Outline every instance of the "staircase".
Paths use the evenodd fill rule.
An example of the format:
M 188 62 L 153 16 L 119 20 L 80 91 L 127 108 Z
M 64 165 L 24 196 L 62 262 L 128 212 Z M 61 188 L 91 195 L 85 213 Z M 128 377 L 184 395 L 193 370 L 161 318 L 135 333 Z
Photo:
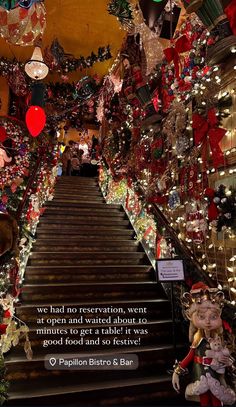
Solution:
M 172 325 L 170 304 L 160 284 L 156 283 L 154 272 L 147 257 L 140 244 L 135 241 L 134 232 L 122 208 L 118 205 L 107 205 L 100 192 L 95 178 L 71 177 L 60 177 L 56 186 L 55 198 L 49 202 L 37 228 L 37 240 L 28 261 L 20 305 L 17 309 L 17 316 L 27 323 L 30 328 L 30 338 L 34 355 L 32 361 L 27 361 L 23 349 L 23 342 L 6 357 L 7 378 L 10 382 L 10 394 L 8 405 L 50 405 L 61 404 L 81 406 L 108 405 L 184 405 L 183 397 L 176 394 L 172 389 L 171 377 L 166 371 L 172 367 L 175 357 L 172 344 Z M 91 356 L 101 359 L 120 354 L 127 356 L 137 355 L 139 364 L 136 370 L 104 369 L 96 368 L 88 370 L 47 370 L 44 366 L 45 355 L 68 353 Z M 68 313 L 68 307 L 75 309 L 84 308 L 83 319 L 98 317 L 103 319 L 92 325 L 84 322 L 80 324 L 76 321 L 68 324 L 69 318 L 79 318 L 82 313 Z M 91 341 L 96 338 L 90 333 L 91 326 L 93 330 L 103 328 L 106 333 L 101 337 L 106 339 L 109 345 Z M 37 319 L 42 317 L 58 319 L 53 327 L 49 324 L 40 325 Z M 80 333 L 83 328 L 83 345 L 76 343 L 81 338 L 80 334 L 61 334 L 63 329 L 69 331 L 71 327 Z M 49 335 L 36 330 L 46 327 L 56 330 Z M 147 329 L 148 333 L 134 334 L 132 329 Z M 48 309 L 46 316 L 38 313 L 38 307 Z M 102 309 L 102 313 L 92 313 L 91 308 Z M 146 318 L 147 322 L 143 324 L 138 323 L 138 318 Z M 65 336 L 74 344 L 70 346 L 65 344 Z M 51 340 L 51 345 L 45 346 L 44 339 Z M 118 315 L 122 318 L 120 322 L 113 323 Z M 119 339 L 118 345 L 114 340 L 114 336 Z M 58 309 L 65 312 L 58 314 Z M 63 345 L 59 344 L 63 337 Z M 129 321 L 124 320 L 124 314 Z

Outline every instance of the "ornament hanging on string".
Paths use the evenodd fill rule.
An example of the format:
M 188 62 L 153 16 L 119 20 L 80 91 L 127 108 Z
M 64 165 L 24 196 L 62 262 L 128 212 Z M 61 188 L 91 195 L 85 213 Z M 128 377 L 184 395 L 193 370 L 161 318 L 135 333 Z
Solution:
M 29 131 L 32 136 L 33 137 L 37 137 L 41 132 L 44 128 L 46 123 L 46 116 L 44 110 L 44 109 L 39 106 L 30 106 L 26 114 L 26 124 Z

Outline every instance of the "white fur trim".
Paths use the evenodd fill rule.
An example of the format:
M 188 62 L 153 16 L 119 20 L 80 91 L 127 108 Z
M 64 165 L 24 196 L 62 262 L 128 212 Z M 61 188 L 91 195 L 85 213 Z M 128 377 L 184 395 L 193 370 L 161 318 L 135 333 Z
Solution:
M 196 395 L 200 395 L 210 390 L 213 395 L 217 398 L 224 404 L 231 405 L 235 403 L 236 397 L 235 393 L 230 387 L 226 387 L 222 385 L 219 381 L 219 380 L 213 378 L 210 373 L 206 373 L 206 376 L 201 375 L 200 379 L 193 383 L 189 384 L 186 388 L 185 395 L 186 393 L 186 398 L 190 396 Z

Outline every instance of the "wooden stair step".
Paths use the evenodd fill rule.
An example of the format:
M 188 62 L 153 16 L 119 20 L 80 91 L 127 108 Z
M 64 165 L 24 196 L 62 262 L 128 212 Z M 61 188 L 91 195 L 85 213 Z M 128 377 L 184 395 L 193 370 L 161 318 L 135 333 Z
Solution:
M 87 207 L 78 207 L 68 208 L 63 206 L 53 207 L 46 205 L 45 208 L 46 208 L 45 212 L 43 216 L 48 216 L 46 217 L 53 216 L 70 215 L 77 216 L 77 214 L 83 215 L 86 216 L 91 214 L 98 216 L 114 217 L 114 216 L 122 218 L 125 216 L 125 213 L 119 209 L 111 209 L 110 207 L 108 212 L 107 207 L 107 206 L 103 208 L 93 208 L 91 211 L 91 208 Z
M 30 275 L 36 274 L 41 275 L 50 273 L 51 275 L 59 273 L 66 274 L 66 273 L 71 274 L 90 274 L 91 272 L 95 273 L 100 274 L 104 271 L 107 273 L 113 274 L 118 273 L 123 274 L 129 273 L 129 274 L 142 272 L 143 273 L 147 273 L 152 270 L 152 266 L 149 264 L 147 265 L 128 265 L 124 267 L 123 265 L 110 266 L 106 265 L 101 265 L 93 266 L 95 265 L 81 266 L 77 265 L 65 266 L 58 265 L 58 266 L 27 266 L 26 269 L 26 277 L 28 273 Z
M 57 266 L 43 266 L 39 267 L 27 266 L 24 278 L 24 283 L 37 283 L 39 280 L 43 283 L 55 283 L 59 282 L 63 283 L 72 282 L 90 282 L 97 281 L 110 282 L 147 281 L 155 281 L 155 275 L 154 271 L 150 265 L 122 266 L 73 266 L 75 265 L 67 267 Z
M 91 208 L 91 210 L 94 208 L 103 209 L 105 208 L 109 210 L 112 209 L 116 209 L 120 210 L 121 206 L 122 205 L 114 204 L 108 204 L 104 201 L 105 202 L 74 202 L 74 201 L 69 203 L 64 201 L 57 201 L 53 200 L 51 201 L 47 201 L 46 205 L 48 206 L 46 207 L 61 207 L 66 208 L 64 207 L 70 208 L 70 210 L 75 207 L 80 208 L 80 207 L 85 208 Z
M 70 243 L 66 244 L 62 243 L 49 244 L 44 242 L 38 242 L 38 241 L 34 244 L 33 249 L 34 252 L 45 252 L 48 250 L 51 252 L 63 252 L 67 251 L 74 252 L 92 252 L 94 253 L 103 251 L 104 252 L 136 252 L 141 251 L 140 247 L 134 244 L 130 245 L 117 243 L 117 245 L 106 246 L 103 241 L 101 245 L 91 245 L 90 247 L 88 242 L 84 242 L 87 246 L 74 243 L 73 247 Z
M 54 217 L 56 218 L 44 216 L 40 219 L 39 225 L 42 227 L 49 225 L 48 227 L 57 227 L 58 224 L 63 227 L 67 225 L 73 226 L 78 225 L 87 225 L 88 227 L 91 225 L 106 226 L 110 227 L 111 226 L 121 226 L 119 227 L 131 225 L 128 219 L 114 218 L 102 218 L 99 216 L 90 216 L 86 217 L 82 216 L 71 216 L 67 215 L 69 216 Z
M 121 405 L 133 404 L 139 400 L 141 395 L 143 401 L 150 401 L 153 397 L 162 404 L 164 399 L 175 400 L 175 405 L 178 398 L 180 399 L 180 404 L 183 403 L 183 397 L 177 395 L 172 387 L 170 375 L 159 375 L 155 374 L 141 377 L 120 379 L 121 380 L 111 380 L 107 379 L 103 381 L 98 381 L 98 383 L 92 383 L 69 385 L 59 386 L 55 383 L 54 387 L 46 384 L 38 383 L 27 391 L 28 382 L 22 381 L 16 389 L 11 391 L 8 404 L 17 402 L 18 406 L 20 402 L 24 405 L 28 405 L 33 402 L 36 405 L 44 405 L 48 402 L 51 406 L 52 402 L 57 404 L 64 403 L 67 405 L 71 403 L 77 406 L 93 405 L 96 399 L 96 404 Z
M 65 189 L 63 188 L 57 188 L 54 195 L 54 199 L 60 198 L 75 197 L 75 198 L 78 197 L 85 195 L 94 198 L 92 197 L 97 198 L 95 197 L 103 198 L 103 196 L 100 190 L 96 188 L 97 189 L 92 189 L 86 188 L 88 189 L 82 188 L 84 189 L 78 188 Z
M 58 242 L 58 238 L 50 239 L 52 238 L 37 238 L 37 240 L 34 244 L 33 249 L 35 250 L 36 247 L 40 247 L 46 245 L 48 248 L 53 249 L 57 246 L 65 246 L 67 251 L 70 248 L 74 248 L 77 243 L 77 248 L 86 248 L 88 247 L 93 248 L 93 247 L 102 249 L 106 251 L 105 249 L 110 248 L 122 247 L 129 248 L 134 248 L 141 249 L 140 243 L 134 240 L 120 239 L 120 238 L 114 241 L 110 240 L 106 241 L 106 240 L 90 238 L 85 240 L 79 237 L 75 237 L 72 242 L 69 240 L 62 241 L 61 238 Z
M 40 284 L 37 282 L 34 284 L 25 284 L 22 289 L 21 296 L 22 301 L 34 302 L 38 301 L 42 302 L 48 300 L 56 301 L 57 299 L 62 301 L 69 300 L 72 295 L 75 300 L 91 301 L 91 299 L 100 299 L 105 298 L 108 300 L 111 298 L 121 298 L 125 296 L 130 299 L 141 298 L 146 298 L 149 296 L 154 299 L 156 295 L 161 295 L 160 290 L 155 282 L 151 282 L 115 282 L 111 283 L 101 282 L 97 283 L 93 282 L 89 283 L 62 283 Z M 164 293 L 162 293 L 163 297 Z
M 81 195 L 77 197 L 72 197 L 68 196 L 63 198 L 64 197 L 60 197 L 54 198 L 54 202 L 57 204 L 61 202 L 68 204 L 69 207 L 70 203 L 83 203 L 85 202 L 89 204 L 87 205 L 99 203 L 101 204 L 106 202 L 105 201 L 103 197 L 94 197 L 83 195 L 83 196 Z
M 72 223 L 68 225 L 66 224 L 62 224 L 58 223 L 50 224 L 39 222 L 39 224 L 37 228 L 37 232 L 39 230 L 48 230 L 46 229 L 55 230 L 60 230 L 66 233 L 66 231 L 70 231 L 83 230 L 89 232 L 91 232 L 91 230 L 101 230 L 109 232 L 112 230 L 122 230 L 122 226 L 124 229 L 130 227 L 130 224 L 128 223 L 125 225 L 121 225 L 119 224 L 115 225 L 109 224 L 105 225 L 101 224 L 94 224 L 94 222 L 88 222 L 87 226 L 86 223 L 77 225 Z
M 144 264 L 146 258 L 146 254 L 142 252 L 98 252 L 95 257 L 92 252 L 70 252 L 32 252 L 30 256 L 27 264 L 31 266 L 36 265 L 76 265 L 89 265 L 93 264 L 114 265 L 118 264 L 129 265 Z
M 33 284 L 39 281 L 43 283 L 55 283 L 60 282 L 64 283 L 71 282 L 76 282 L 76 283 L 100 281 L 107 282 L 132 282 L 130 281 L 136 282 L 147 281 L 154 280 L 154 275 L 152 272 L 126 273 L 125 272 L 119 273 L 107 273 L 103 272 L 101 276 L 97 273 L 90 273 L 89 275 L 86 273 L 80 273 L 76 275 L 72 273 L 58 273 L 60 272 L 52 274 L 48 273 L 40 274 L 41 275 L 31 273 L 30 275 L 25 274 L 24 282 L 27 284 Z
M 67 231 L 69 232 L 59 234 L 59 230 L 56 234 L 58 241 L 77 241 L 86 239 L 94 239 L 101 240 L 106 242 L 110 240 L 119 240 L 124 238 L 127 239 L 132 240 L 135 232 L 131 229 L 113 229 L 109 231 L 105 230 L 97 230 L 92 232 L 85 229 L 81 230 L 73 230 L 73 232 Z M 46 239 L 55 238 L 55 232 L 47 228 L 45 231 L 37 229 L 36 235 L 38 239 Z

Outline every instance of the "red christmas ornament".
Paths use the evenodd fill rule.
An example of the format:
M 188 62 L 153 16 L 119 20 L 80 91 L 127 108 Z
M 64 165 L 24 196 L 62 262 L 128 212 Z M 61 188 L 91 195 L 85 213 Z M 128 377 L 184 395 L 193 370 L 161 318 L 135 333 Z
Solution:
M 7 136 L 7 134 L 5 128 L 1 126 L 0 129 L 0 142 L 4 142 L 6 140 Z
M 30 106 L 26 114 L 26 124 L 28 129 L 30 133 L 33 137 L 37 137 L 40 134 L 44 127 L 46 123 L 46 117 L 44 109 L 39 106 Z

